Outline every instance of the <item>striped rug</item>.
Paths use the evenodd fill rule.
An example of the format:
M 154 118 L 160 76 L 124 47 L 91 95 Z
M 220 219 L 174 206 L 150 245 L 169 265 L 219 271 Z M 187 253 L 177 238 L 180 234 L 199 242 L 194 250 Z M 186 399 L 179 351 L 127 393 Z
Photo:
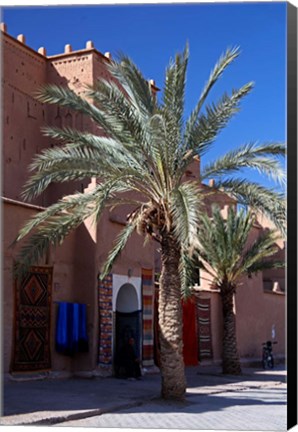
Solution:
M 142 292 L 143 314 L 143 347 L 142 360 L 143 366 L 150 366 L 154 365 L 153 332 L 153 306 L 154 294 L 153 273 L 152 269 L 142 269 Z
M 199 360 L 209 359 L 213 359 L 212 344 L 211 319 L 211 299 L 204 299 L 202 298 L 197 300 L 198 337 L 198 347 L 199 347 L 198 351 Z

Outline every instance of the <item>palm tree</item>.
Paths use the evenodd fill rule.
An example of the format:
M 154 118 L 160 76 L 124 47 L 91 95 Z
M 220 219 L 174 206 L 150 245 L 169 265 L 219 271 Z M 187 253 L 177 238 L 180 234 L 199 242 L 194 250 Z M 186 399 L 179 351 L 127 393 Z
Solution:
M 22 248 L 17 269 L 19 273 L 33 262 L 37 262 L 49 246 L 60 244 L 70 232 L 91 216 L 98 222 L 104 209 L 125 204 L 132 204 L 134 209 L 128 218 L 126 226 L 120 233 L 101 271 L 102 279 L 107 274 L 132 233 L 136 231 L 148 238 L 153 238 L 160 243 L 162 267 L 160 281 L 159 306 L 162 390 L 162 397 L 180 399 L 184 397 L 186 386 L 182 350 L 181 293 L 186 292 L 189 285 L 185 262 L 188 250 L 195 243 L 200 211 L 201 185 L 199 181 L 184 181 L 183 176 L 194 157 L 200 157 L 213 143 L 219 133 L 238 110 L 241 101 L 251 90 L 254 84 L 250 83 L 223 96 L 217 103 L 205 104 L 208 94 L 223 72 L 239 55 L 238 48 L 228 50 L 222 55 L 212 71 L 194 109 L 186 121 L 184 117 L 184 100 L 187 68 L 189 52 L 187 45 L 184 52 L 176 55 L 166 70 L 162 101 L 158 101 L 146 79 L 130 58 L 121 54 L 118 61 L 111 61 L 108 67 L 112 80 L 100 78 L 93 88 L 87 88 L 86 97 L 81 97 L 68 88 L 51 85 L 45 86 L 37 96 L 40 102 L 59 105 L 86 114 L 98 127 L 98 135 L 68 128 L 47 127 L 42 131 L 49 137 L 61 140 L 62 145 L 47 149 L 35 157 L 30 169 L 35 172 L 25 186 L 23 195 L 25 199 L 31 199 L 42 193 L 51 182 L 63 182 L 93 177 L 100 179 L 95 189 L 87 193 L 68 195 L 30 220 L 19 233 L 17 242 L 33 230 L 33 234 Z M 282 178 L 277 156 L 284 154 L 285 148 L 283 144 L 273 143 L 245 148 L 244 152 L 230 156 L 228 165 L 220 164 L 221 173 L 228 174 L 243 167 L 255 168 Z M 261 211 L 280 221 L 280 214 L 285 214 L 283 197 L 264 188 L 257 190 L 252 182 L 249 192 L 235 182 L 235 190 L 247 204 L 257 203 Z M 127 199 L 127 192 L 135 192 L 135 199 Z
M 263 232 L 253 243 L 249 244 L 249 236 L 255 221 L 255 216 L 249 211 L 246 215 L 243 209 L 237 214 L 234 208 L 229 208 L 227 219 L 223 218 L 218 207 L 213 207 L 211 219 L 205 214 L 201 216 L 201 223 L 199 231 L 199 246 L 197 250 L 200 262 L 200 267 L 206 271 L 213 279 L 213 284 L 220 290 L 224 323 L 223 330 L 223 349 L 222 368 L 224 374 L 241 374 L 240 360 L 237 347 L 236 330 L 236 316 L 234 310 L 234 296 L 243 276 L 248 275 L 249 277 L 253 274 L 266 269 L 284 266 L 284 262 L 265 259 L 277 252 L 276 240 L 280 237 L 276 231 L 268 230 Z M 242 281 L 243 289 L 246 284 Z

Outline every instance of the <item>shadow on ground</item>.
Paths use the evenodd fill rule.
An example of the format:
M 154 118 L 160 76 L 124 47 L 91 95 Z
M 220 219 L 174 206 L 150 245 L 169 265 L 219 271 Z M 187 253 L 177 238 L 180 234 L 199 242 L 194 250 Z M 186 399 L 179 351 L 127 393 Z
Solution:
M 160 375 L 146 375 L 142 381 L 131 381 L 113 378 L 94 378 L 84 379 L 80 378 L 64 379 L 46 379 L 39 381 L 27 381 L 23 382 L 11 381 L 4 383 L 3 394 L 3 409 L 2 416 L 8 416 L 44 412 L 72 412 L 88 410 L 114 410 L 124 404 L 128 403 L 149 401 L 152 407 L 156 404 L 169 411 L 186 410 L 191 409 L 192 404 L 196 403 L 196 410 L 213 410 L 219 410 L 219 400 L 221 400 L 221 406 L 228 406 L 236 404 L 230 389 L 231 385 L 236 385 L 234 391 L 246 382 L 250 381 L 252 389 L 267 383 L 273 387 L 280 382 L 284 383 L 286 377 L 284 369 L 267 372 L 254 369 L 244 370 L 243 376 L 228 376 L 220 374 L 220 368 L 217 370 L 198 367 L 186 368 L 188 389 L 186 402 L 181 403 L 167 402 L 159 399 L 161 384 Z M 255 393 L 246 393 L 245 398 L 236 402 L 244 405 L 263 404 L 280 405 L 282 402 L 274 398 L 261 400 L 260 389 Z M 216 395 L 220 393 L 226 393 L 223 398 Z M 204 403 L 197 405 L 199 397 Z M 150 408 L 144 405 L 145 410 Z M 205 386 L 205 391 L 201 392 Z

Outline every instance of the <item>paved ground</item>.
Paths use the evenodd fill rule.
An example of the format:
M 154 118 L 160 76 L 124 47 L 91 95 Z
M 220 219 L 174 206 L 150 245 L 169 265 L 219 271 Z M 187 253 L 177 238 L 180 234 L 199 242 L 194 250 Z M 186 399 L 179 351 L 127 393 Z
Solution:
M 188 387 L 186 401 L 182 403 L 165 402 L 159 398 L 160 386 L 160 375 L 145 375 L 142 381 L 133 381 L 111 378 L 106 378 L 28 381 L 5 381 L 3 395 L 3 412 L 0 425 L 49 425 L 112 428 L 132 428 L 143 429 L 147 428 L 170 429 L 217 430 L 264 430 L 279 431 L 286 430 L 286 373 L 284 368 L 280 366 L 273 371 L 263 371 L 259 369 L 245 368 L 241 377 L 223 376 L 217 367 L 199 367 L 187 368 Z

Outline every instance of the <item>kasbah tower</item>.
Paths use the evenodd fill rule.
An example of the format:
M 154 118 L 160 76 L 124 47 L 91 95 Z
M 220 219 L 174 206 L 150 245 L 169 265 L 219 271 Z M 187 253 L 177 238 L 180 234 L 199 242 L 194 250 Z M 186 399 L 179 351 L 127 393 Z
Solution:
M 21 331 L 20 317 L 24 312 L 23 323 L 28 322 L 28 305 L 21 304 L 11 270 L 19 249 L 9 247 L 26 220 L 62 197 L 75 191 L 85 192 L 93 188 L 97 180 L 92 178 L 79 182 L 51 184 L 43 194 L 30 203 L 24 202 L 21 196 L 22 189 L 29 175 L 28 168 L 36 153 L 58 144 L 41 133 L 42 126 L 70 127 L 99 134 L 93 123 L 85 116 L 57 106 L 42 104 L 33 97 L 36 90 L 46 84 L 67 86 L 79 95 L 83 94 L 86 85 L 91 85 L 100 77 L 113 79 L 106 68 L 112 58 L 109 51 L 102 55 L 89 40 L 84 49 L 73 51 L 71 45 L 67 44 L 63 54 L 47 56 L 46 48 L 40 47 L 37 52 L 26 45 L 25 35 L 19 35 L 16 39 L 8 34 L 6 25 L 2 23 L 2 138 L 4 143 L 2 152 L 3 236 L 3 373 L 45 371 L 59 375 L 76 373 L 87 374 L 111 374 L 113 370 L 113 358 L 123 326 L 129 326 L 133 329 L 143 367 L 155 369 L 156 355 L 154 351 L 154 292 L 154 274 L 159 272 L 159 261 L 154 243 L 143 247 L 143 238 L 134 234 L 113 268 L 113 274 L 101 283 L 98 277 L 100 269 L 115 238 L 125 223 L 129 209 L 106 211 L 97 227 L 88 220 L 67 238 L 63 244 L 54 250 L 50 250 L 40 265 L 50 275 L 47 286 L 33 286 L 32 281 L 22 288 L 30 301 L 30 313 L 46 313 L 42 317 L 43 327 L 36 331 L 25 324 Z M 266 335 L 257 330 L 250 339 L 246 332 L 247 325 L 238 325 L 240 353 L 244 356 L 258 356 L 261 342 L 270 337 L 272 322 L 280 338 L 279 342 L 280 354 L 284 356 L 284 293 L 282 289 L 270 294 L 270 308 L 264 307 L 264 302 L 268 302 L 268 297 L 264 300 L 262 274 L 254 284 L 254 289 L 259 292 L 250 307 L 248 297 L 238 298 L 238 308 L 251 316 L 251 320 L 258 329 L 266 328 Z M 57 310 L 59 302 L 81 303 L 87 305 L 87 327 L 89 351 L 71 356 L 61 355 L 55 351 L 56 324 Z M 208 302 L 201 305 L 205 320 L 209 320 L 208 332 L 204 334 L 205 344 L 201 359 L 206 359 L 220 361 L 221 354 L 222 320 L 220 316 L 220 296 L 214 292 Z M 224 211 L 236 203 L 224 194 L 217 193 L 212 196 Z M 186 176 L 199 177 L 199 161 L 194 161 Z M 277 272 L 271 277 L 283 286 L 284 276 Z M 39 309 L 37 291 L 45 301 L 44 308 Z M 148 83 L 155 93 L 159 90 L 151 79 Z M 199 339 L 197 326 L 194 330 L 194 339 Z M 259 322 L 252 316 L 259 311 Z M 128 321 L 121 321 L 121 315 L 128 317 Z M 35 299 L 37 309 L 32 312 Z

